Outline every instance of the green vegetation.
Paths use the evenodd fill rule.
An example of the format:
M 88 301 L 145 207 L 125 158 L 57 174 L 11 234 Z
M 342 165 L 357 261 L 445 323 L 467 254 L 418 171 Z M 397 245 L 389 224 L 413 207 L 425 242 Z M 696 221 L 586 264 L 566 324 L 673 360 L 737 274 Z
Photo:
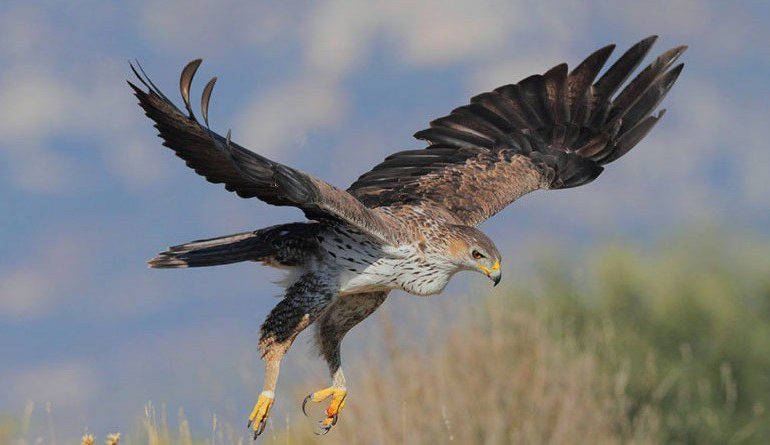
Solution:
M 540 269 L 536 287 L 529 283 L 513 292 L 512 310 L 522 301 L 550 326 L 567 326 L 566 332 L 578 339 L 590 341 L 597 327 L 610 334 L 601 338 L 605 346 L 598 352 L 603 369 L 610 374 L 625 371 L 628 376 L 625 392 L 628 402 L 625 412 L 631 422 L 650 412 L 655 413 L 657 426 L 656 443 L 767 443 L 770 438 L 770 418 L 766 412 L 770 404 L 770 249 L 766 243 L 745 239 L 718 239 L 716 232 L 695 232 L 640 254 L 638 248 L 615 246 L 605 248 L 587 265 L 545 262 Z
M 521 271 L 510 273 L 507 281 L 518 284 L 479 303 L 464 302 L 439 321 L 433 319 L 426 340 L 417 342 L 400 324 L 396 330 L 386 314 L 379 314 L 383 348 L 355 354 L 360 360 L 347 366 L 348 378 L 355 386 L 339 423 L 323 441 L 317 441 L 307 423 L 283 425 L 277 420 L 261 439 L 265 443 L 371 443 L 375 444 L 500 443 L 609 443 L 756 444 L 770 442 L 770 258 L 770 245 L 753 239 L 718 239 L 715 232 L 698 232 L 652 247 L 611 245 L 571 260 L 556 254 L 543 254 L 531 274 Z M 185 420 L 180 420 L 180 439 L 164 423 L 147 420 L 141 433 L 127 434 L 121 443 L 161 445 L 168 443 L 211 443 L 191 441 Z M 249 443 L 240 427 L 217 426 L 216 443 Z M 294 382 L 298 391 L 314 386 L 310 383 Z

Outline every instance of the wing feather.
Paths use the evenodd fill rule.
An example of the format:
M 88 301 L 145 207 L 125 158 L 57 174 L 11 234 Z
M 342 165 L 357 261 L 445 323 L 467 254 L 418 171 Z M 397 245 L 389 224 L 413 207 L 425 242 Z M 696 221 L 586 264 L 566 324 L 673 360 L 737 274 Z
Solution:
M 154 121 L 164 145 L 173 150 L 188 166 L 211 182 L 224 184 L 226 189 L 244 198 L 254 197 L 273 205 L 298 207 L 311 219 L 340 221 L 360 230 L 386 243 L 392 243 L 398 238 L 393 229 L 398 227 L 392 217 L 379 209 L 367 208 L 351 194 L 303 172 L 270 160 L 231 141 L 229 130 L 226 138 L 208 129 L 208 104 L 215 80 L 211 79 L 204 89 L 202 100 L 202 113 L 207 127 L 202 126 L 195 117 L 190 102 L 190 85 L 202 60 L 196 59 L 185 66 L 180 78 L 180 90 L 187 114 L 178 108 L 156 87 L 139 66 L 139 71 L 132 65 L 132 69 L 141 83 L 146 87 L 147 91 L 128 81 L 146 115 Z
M 618 159 L 640 142 L 662 117 L 663 113 L 652 114 L 680 75 L 682 64 L 670 68 L 687 47 L 681 46 L 664 52 L 621 89 L 650 50 L 657 36 L 650 36 L 633 45 L 596 80 L 615 47 L 611 44 L 595 51 L 569 73 L 567 64 L 560 64 L 545 72 L 473 97 L 470 104 L 455 109 L 448 115 L 432 121 L 429 128 L 416 133 L 415 137 L 429 141 L 428 150 L 413 150 L 393 154 L 382 163 L 360 177 L 348 190 L 369 207 L 419 205 L 428 208 L 442 208 L 463 224 L 475 225 L 491 216 L 524 194 L 537 189 L 555 189 L 575 187 L 593 181 L 603 170 L 602 166 Z
M 589 56 L 582 62 L 568 75 L 569 97 L 571 113 L 571 121 L 578 125 L 582 125 L 586 123 L 586 119 L 590 116 L 590 108 L 592 95 L 589 93 L 589 89 L 616 46 L 613 44 L 604 47 L 596 51 Z

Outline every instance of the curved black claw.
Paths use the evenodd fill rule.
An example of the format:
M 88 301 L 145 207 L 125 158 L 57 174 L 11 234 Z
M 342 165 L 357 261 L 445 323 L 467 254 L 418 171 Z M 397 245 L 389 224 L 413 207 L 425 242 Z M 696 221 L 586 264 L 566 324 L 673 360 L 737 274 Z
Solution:
M 251 420 L 250 418 L 247 423 L 247 429 L 250 429 L 253 422 L 252 418 Z
M 319 421 L 319 431 L 314 431 L 314 435 L 315 434 L 320 436 L 325 435 L 330 431 L 332 427 L 336 425 L 338 419 L 338 415 L 334 414 L 332 417 L 332 421 L 329 425 L 325 424 L 325 420 L 323 421 Z
M 309 400 L 311 400 L 312 396 L 312 393 L 307 396 L 304 399 L 302 403 L 302 411 L 305 416 L 308 417 L 308 415 L 306 412 L 306 405 Z
M 253 440 L 255 440 L 264 432 L 266 425 L 266 419 L 263 419 L 260 423 L 258 428 L 256 429 L 255 430 L 253 436 Z

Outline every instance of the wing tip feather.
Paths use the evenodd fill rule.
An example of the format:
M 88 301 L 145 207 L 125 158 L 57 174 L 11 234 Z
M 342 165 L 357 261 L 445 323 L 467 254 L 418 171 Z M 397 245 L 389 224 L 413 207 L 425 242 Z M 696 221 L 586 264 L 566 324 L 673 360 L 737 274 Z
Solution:
M 200 58 L 196 58 L 186 64 L 181 73 L 179 83 L 180 87 L 180 91 L 185 107 L 188 112 L 190 118 L 194 120 L 194 115 L 190 101 L 190 88 L 195 75 L 203 60 Z

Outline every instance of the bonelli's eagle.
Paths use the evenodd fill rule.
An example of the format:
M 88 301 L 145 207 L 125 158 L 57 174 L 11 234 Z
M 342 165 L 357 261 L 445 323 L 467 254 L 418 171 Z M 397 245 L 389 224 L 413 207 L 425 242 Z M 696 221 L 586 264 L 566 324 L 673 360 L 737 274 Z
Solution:
M 604 165 L 613 162 L 637 145 L 664 115 L 655 111 L 680 74 L 683 64 L 673 65 L 687 47 L 681 46 L 664 52 L 626 84 L 657 38 L 653 35 L 635 44 L 599 76 L 615 45 L 600 48 L 570 71 L 564 62 L 545 72 L 473 97 L 469 103 L 430 123 L 430 127 L 414 134 L 428 145 L 425 149 L 393 153 L 344 191 L 316 177 L 271 160 L 249 150 L 209 129 L 208 106 L 216 78 L 206 83 L 201 100 L 202 123 L 195 117 L 190 101 L 190 84 L 202 60 L 193 60 L 182 70 L 180 86 L 184 109 L 177 108 L 138 67 L 131 66 L 142 87 L 129 83 L 147 116 L 153 120 L 163 142 L 199 174 L 244 198 L 257 198 L 273 205 L 301 208 L 309 221 L 291 223 L 174 246 L 149 261 L 152 268 L 202 267 L 252 260 L 294 271 L 295 280 L 286 286 L 284 297 L 270 313 L 261 328 L 259 347 L 265 363 L 264 387 L 248 420 L 256 438 L 264 429 L 273 401 L 280 361 L 300 331 L 314 323 L 317 343 L 331 373 L 331 386 L 309 394 L 304 403 L 330 401 L 320 430 L 325 433 L 334 425 L 345 402 L 346 386 L 340 359 L 340 341 L 349 330 L 376 310 L 393 288 L 417 295 L 439 294 L 454 274 L 464 269 L 481 272 L 497 284 L 501 279 L 500 253 L 491 239 L 474 227 L 525 194 L 538 189 L 563 189 L 588 184 L 601 174 Z

